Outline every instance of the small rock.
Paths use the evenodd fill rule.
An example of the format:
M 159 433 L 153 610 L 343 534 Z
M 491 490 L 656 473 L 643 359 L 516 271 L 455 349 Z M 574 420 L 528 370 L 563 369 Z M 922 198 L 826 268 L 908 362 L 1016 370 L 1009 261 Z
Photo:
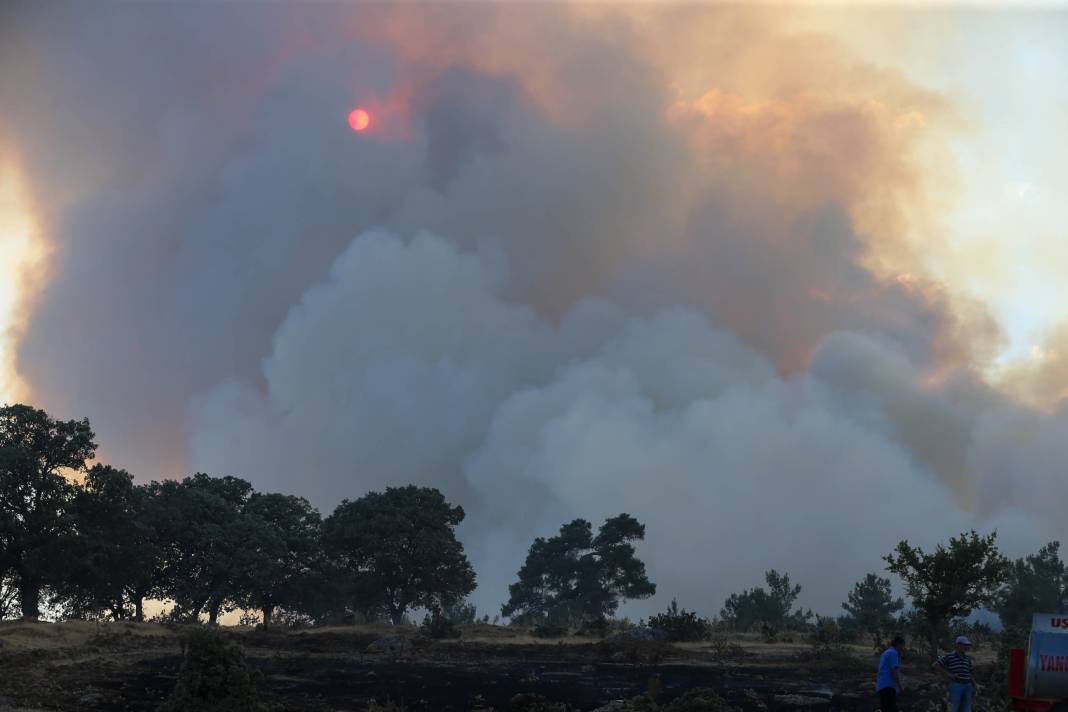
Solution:
M 78 704 L 82 706 L 95 706 L 103 701 L 103 694 L 92 692 L 83 695 L 78 699 Z
M 388 635 L 373 642 L 366 648 L 367 652 L 376 653 L 381 653 L 386 652 L 391 653 L 404 652 L 412 649 L 412 642 L 408 639 L 399 635 Z

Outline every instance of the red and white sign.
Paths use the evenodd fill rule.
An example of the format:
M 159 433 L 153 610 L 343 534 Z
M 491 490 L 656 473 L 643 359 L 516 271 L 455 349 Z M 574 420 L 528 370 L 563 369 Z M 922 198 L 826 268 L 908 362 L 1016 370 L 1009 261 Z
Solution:
M 1052 672 L 1059 673 L 1068 673 L 1068 656 L 1058 655 L 1039 655 L 1040 671 L 1048 673 Z
M 1033 615 L 1032 630 L 1038 632 L 1068 634 L 1068 614 L 1058 613 L 1037 613 Z

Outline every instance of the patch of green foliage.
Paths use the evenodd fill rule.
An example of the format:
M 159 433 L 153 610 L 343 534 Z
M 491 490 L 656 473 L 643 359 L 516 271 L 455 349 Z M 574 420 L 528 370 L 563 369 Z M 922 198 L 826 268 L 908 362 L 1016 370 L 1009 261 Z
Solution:
M 650 597 L 657 589 L 647 576 L 645 564 L 637 558 L 633 542 L 644 539 L 645 527 L 632 516 L 624 513 L 606 520 L 595 536 L 590 522 L 579 518 L 562 526 L 557 536 L 535 539 L 518 574 L 518 581 L 509 587 L 510 599 L 502 608 L 502 615 L 535 622 L 562 625 L 610 616 L 615 612 L 622 600 Z
M 461 637 L 461 631 L 455 627 L 452 621 L 443 614 L 440 608 L 435 606 L 431 610 L 424 618 L 422 623 L 420 632 L 427 637 L 434 639 L 455 639 Z
M 868 635 L 875 649 L 882 650 L 884 641 L 891 635 L 899 624 L 895 616 L 904 608 L 904 599 L 892 597 L 890 580 L 879 576 L 874 573 L 868 573 L 864 579 L 856 583 L 847 596 L 847 601 L 841 604 L 846 613 L 844 621 L 846 627 Z
M 918 633 L 925 639 L 932 653 L 937 653 L 939 640 L 947 640 L 951 623 L 968 617 L 975 609 L 991 604 L 1009 572 L 1010 563 L 999 551 L 996 545 L 996 532 L 982 537 L 973 530 L 952 538 L 945 545 L 939 544 L 931 554 L 902 540 L 893 553 L 884 557 L 889 571 L 898 575 L 904 581 L 916 615 L 911 620 Z
M 699 616 L 694 612 L 679 607 L 676 599 L 672 599 L 671 604 L 665 612 L 650 617 L 646 623 L 648 627 L 665 631 L 668 635 L 670 640 L 680 642 L 708 640 L 711 636 L 712 624 L 708 620 Z
M 1056 612 L 1068 609 L 1068 571 L 1059 554 L 1060 542 L 1053 541 L 1042 547 L 1037 553 L 1014 561 L 1008 569 L 1005 584 L 995 596 L 994 607 L 1003 625 L 1007 628 L 1029 626 L 1034 613 L 1047 611 Z
M 259 712 L 263 709 L 258 702 L 253 681 L 242 650 L 214 629 L 193 629 L 186 637 L 185 654 L 174 692 L 157 710 L 157 712 Z
M 781 631 L 802 629 L 813 616 L 811 611 L 794 610 L 794 606 L 802 589 L 800 585 L 792 585 L 788 573 L 779 574 L 775 569 L 765 572 L 766 589 L 759 586 L 729 596 L 721 612 L 721 617 L 740 631 L 759 629 L 768 640 L 775 640 Z

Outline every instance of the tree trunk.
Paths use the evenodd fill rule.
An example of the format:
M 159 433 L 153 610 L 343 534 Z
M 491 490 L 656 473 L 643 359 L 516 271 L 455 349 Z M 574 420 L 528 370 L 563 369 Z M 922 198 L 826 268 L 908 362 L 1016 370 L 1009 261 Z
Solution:
M 390 607 L 390 618 L 393 625 L 401 625 L 404 621 L 405 607 L 391 604 Z
M 39 604 L 40 598 L 40 583 L 34 579 L 23 578 L 20 582 L 19 588 L 20 596 L 20 605 L 23 619 L 29 621 L 38 621 L 40 614 Z
M 133 601 L 135 608 L 135 620 L 138 622 L 144 622 L 143 597 L 139 594 L 135 594 L 133 597 Z
M 209 615 L 209 619 L 208 621 L 209 625 L 217 625 L 219 611 L 221 606 L 221 601 L 213 601 L 210 602 L 208 611 Z
M 263 620 L 263 627 L 264 631 L 268 630 L 270 623 L 274 607 L 273 605 L 269 605 L 262 608 Z

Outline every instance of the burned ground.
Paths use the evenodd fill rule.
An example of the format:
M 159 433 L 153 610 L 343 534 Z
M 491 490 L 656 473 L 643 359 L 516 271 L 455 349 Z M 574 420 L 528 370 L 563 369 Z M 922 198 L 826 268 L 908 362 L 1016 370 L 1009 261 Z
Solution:
M 406 709 L 431 711 L 506 710 L 515 694 L 534 693 L 583 711 L 655 690 L 660 701 L 668 701 L 695 687 L 711 688 L 741 709 L 765 712 L 804 709 L 814 712 L 870 712 L 875 706 L 871 674 L 876 662 L 870 650 L 859 648 L 818 651 L 802 643 L 769 645 L 753 640 L 677 645 L 654 642 L 615 642 L 578 639 L 538 640 L 519 630 L 478 626 L 467 629 L 459 640 L 432 641 L 419 638 L 415 629 L 400 631 L 413 645 L 398 653 L 368 653 L 367 645 L 393 629 L 374 627 L 262 632 L 236 629 L 225 631 L 241 644 L 255 674 L 258 691 L 271 710 L 362 712 L 374 701 L 402 703 Z M 181 630 L 154 625 L 70 623 L 58 624 L 0 624 L 0 709 L 53 710 L 150 711 L 172 691 L 181 661 Z M 936 710 L 940 702 L 939 685 L 919 659 L 904 673 L 915 682 L 903 701 L 904 710 Z

